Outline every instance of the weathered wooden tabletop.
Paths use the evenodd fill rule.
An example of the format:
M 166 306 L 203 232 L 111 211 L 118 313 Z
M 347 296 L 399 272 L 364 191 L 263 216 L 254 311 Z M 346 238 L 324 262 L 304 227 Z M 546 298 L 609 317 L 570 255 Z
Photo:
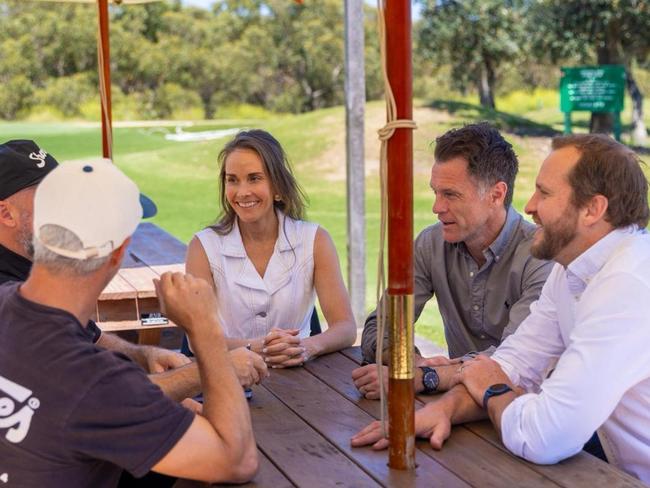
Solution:
M 360 352 L 357 347 L 309 361 L 304 367 L 284 370 L 272 370 L 271 376 L 261 385 L 254 387 L 250 408 L 261 461 L 260 471 L 249 487 L 353 487 L 380 486 L 406 488 L 411 487 L 517 487 L 532 486 L 593 488 L 597 486 L 622 487 L 644 486 L 639 481 L 584 452 L 555 466 L 540 466 L 528 463 L 507 453 L 488 421 L 455 427 L 441 451 L 434 451 L 425 440 L 418 440 L 416 458 L 418 468 L 413 472 L 403 472 L 389 469 L 387 465 L 387 451 L 376 452 L 369 448 L 350 448 L 350 437 L 380 415 L 379 402 L 363 399 L 352 383 L 350 372 L 360 364 Z M 148 295 L 151 277 L 170 269 L 181 270 L 186 250 L 186 245 L 150 222 L 139 225 L 130 245 L 119 276 L 128 284 L 115 284 L 138 289 L 142 298 L 138 303 L 156 300 Z M 179 481 L 175 488 L 192 488 L 205 485 L 188 481 Z M 416 408 L 436 397 L 420 396 Z M 154 336 L 147 339 L 155 343 Z
M 359 348 L 351 348 L 342 352 L 327 355 L 307 363 L 304 367 L 282 370 L 273 370 L 270 377 L 254 389 L 250 405 L 253 424 L 261 461 L 260 471 L 249 487 L 378 487 L 521 487 L 528 486 L 551 487 L 621 487 L 644 486 L 639 481 L 586 453 L 582 453 L 557 465 L 543 466 L 531 464 L 507 453 L 488 421 L 454 427 L 450 438 L 440 451 L 433 450 L 426 440 L 417 440 L 416 469 L 413 473 L 392 470 L 387 467 L 387 451 L 374 451 L 369 448 L 351 448 L 350 437 L 380 415 L 380 402 L 363 399 L 352 383 L 351 372 L 360 362 Z M 190 488 L 204 485 L 195 482 L 178 481 L 175 488 Z M 432 397 L 418 397 L 417 409 Z
M 159 312 L 159 306 L 152 280 L 167 271 L 184 271 L 186 245 L 156 225 L 148 222 L 139 224 L 133 236 L 124 258 L 121 268 L 118 273 L 103 291 L 98 300 L 97 311 L 93 318 L 104 331 L 114 332 L 130 330 L 137 330 L 139 343 L 157 345 L 160 341 L 160 328 L 175 326 L 171 323 L 155 326 L 142 326 L 139 315 L 144 312 Z

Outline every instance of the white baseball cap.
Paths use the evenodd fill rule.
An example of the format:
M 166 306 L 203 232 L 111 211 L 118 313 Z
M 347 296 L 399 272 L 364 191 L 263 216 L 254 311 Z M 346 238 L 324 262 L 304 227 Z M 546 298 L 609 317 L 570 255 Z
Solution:
M 50 172 L 36 188 L 34 203 L 34 235 L 46 248 L 59 255 L 75 259 L 84 260 L 106 256 L 121 245 L 126 239 L 132 235 L 143 216 L 143 207 L 140 202 L 140 193 L 137 185 L 107 159 L 102 160 L 70 162 L 59 166 Z M 81 240 L 82 248 L 78 250 L 69 250 L 48 244 L 40 238 L 40 230 L 47 224 L 61 226 L 74 234 Z

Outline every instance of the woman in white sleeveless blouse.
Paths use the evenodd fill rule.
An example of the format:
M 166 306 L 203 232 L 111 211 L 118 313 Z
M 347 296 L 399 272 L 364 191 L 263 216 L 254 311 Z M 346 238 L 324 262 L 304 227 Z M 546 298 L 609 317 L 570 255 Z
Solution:
M 295 180 L 282 147 L 274 137 L 261 129 L 241 132 L 223 148 L 219 156 L 221 216 L 216 224 L 197 233 L 190 243 L 186 263 L 186 271 L 213 284 L 218 298 L 218 314 L 231 348 L 246 346 L 263 356 L 270 367 L 288 367 L 300 365 L 311 358 L 352 345 L 356 337 L 356 328 L 347 292 L 342 277 L 337 253 L 331 238 L 323 228 L 303 220 L 305 209 L 304 195 Z M 310 321 L 317 294 L 328 327 L 323 333 L 310 337 Z

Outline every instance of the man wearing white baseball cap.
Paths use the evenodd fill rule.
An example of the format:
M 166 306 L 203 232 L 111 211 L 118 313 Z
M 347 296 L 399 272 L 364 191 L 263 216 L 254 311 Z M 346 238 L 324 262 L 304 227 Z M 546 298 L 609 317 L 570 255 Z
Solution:
M 11 140 L 0 144 L 0 285 L 7 282 L 26 280 L 32 267 L 33 249 L 33 201 L 36 188 L 47 175 L 59 165 L 56 159 L 33 140 Z M 93 334 L 93 342 L 106 349 L 127 355 L 150 373 L 149 379 L 159 386 L 171 398 L 179 401 L 196 395 L 201 391 L 197 367 L 184 355 L 158 347 L 133 344 L 111 333 L 103 333 L 91 319 L 86 329 Z M 268 374 L 262 358 L 243 347 L 229 351 L 241 384 L 246 387 L 258 382 Z M 155 215 L 156 208 L 152 201 L 140 193 L 140 203 L 143 208 L 143 219 Z
M 203 413 L 199 416 L 165 396 L 159 388 L 150 382 L 142 369 L 125 357 L 96 346 L 86 326 L 100 292 L 118 271 L 130 238 L 143 214 L 136 185 L 108 161 L 68 163 L 51 171 L 37 188 L 34 200 L 34 261 L 30 276 L 24 284 L 12 283 L 0 286 L 0 393 L 4 408 L 0 412 L 0 471 L 7 473 L 10 486 L 80 486 L 115 487 L 123 469 L 138 477 L 151 470 L 174 476 L 214 482 L 219 481 L 243 482 L 254 475 L 258 463 L 248 407 L 229 357 L 223 333 L 216 319 L 216 302 L 209 284 L 188 275 L 166 273 L 156 284 L 164 312 L 184 329 L 194 344 L 204 393 Z
M 139 200 L 140 193 L 136 185 L 106 159 L 92 162 L 67 164 L 54 170 L 38 187 L 35 194 L 34 235 L 36 242 L 59 256 L 75 259 L 75 263 L 84 263 L 107 256 L 118 248 L 134 232 L 143 216 L 143 210 Z M 60 227 L 59 232 L 64 229 L 74 234 L 79 240 L 78 246 L 67 243 L 53 243 L 48 234 L 58 234 L 54 227 Z
M 47 175 L 59 165 L 56 159 L 32 140 L 11 140 L 0 145 L 0 284 L 13 281 L 25 281 L 31 269 L 33 254 L 33 201 L 36 188 Z M 197 394 L 200 390 L 197 368 L 189 363 L 186 357 L 175 352 L 157 347 L 136 345 L 126 341 L 113 334 L 102 332 L 93 321 L 89 321 L 87 329 L 93 334 L 93 342 L 104 348 L 127 355 L 152 374 L 149 378 L 160 386 L 167 395 L 179 401 Z M 144 210 L 143 219 L 155 215 L 156 211 L 155 205 L 147 198 L 140 194 L 140 200 Z

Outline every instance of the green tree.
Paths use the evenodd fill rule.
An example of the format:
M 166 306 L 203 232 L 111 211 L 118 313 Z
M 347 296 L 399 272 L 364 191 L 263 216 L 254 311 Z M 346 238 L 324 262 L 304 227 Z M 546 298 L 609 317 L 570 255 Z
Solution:
M 213 118 L 216 101 L 215 96 L 227 88 L 227 77 L 230 46 L 223 20 L 216 14 L 198 9 L 183 9 L 182 11 L 168 12 L 163 16 L 163 24 L 158 36 L 157 52 L 163 61 L 154 64 L 153 69 L 157 64 L 162 70 L 161 79 L 195 91 L 200 97 L 206 118 Z
M 340 0 L 310 1 L 303 5 L 284 0 L 216 0 L 212 10 L 184 7 L 179 0 L 146 5 L 114 5 L 110 7 L 111 53 L 111 74 L 114 98 L 129 105 L 128 115 L 149 117 L 164 116 L 182 111 L 183 104 L 195 105 L 198 95 L 206 117 L 211 118 L 220 105 L 248 103 L 279 111 L 301 112 L 343 103 L 343 9 Z M 52 105 L 66 115 L 87 114 L 88 88 L 98 86 L 96 39 L 96 8 L 92 5 L 51 4 L 18 0 L 0 0 L 0 81 L 4 107 L 0 109 L 4 117 L 26 114 L 35 103 Z M 366 20 L 369 98 L 379 95 L 381 88 L 374 22 L 370 14 Z
M 272 14 L 270 27 L 273 29 L 275 44 L 278 54 L 279 70 L 285 75 L 287 84 L 297 86 L 302 100 L 300 111 L 307 111 L 342 103 L 344 99 L 343 86 L 344 75 L 343 32 L 343 4 L 338 0 L 323 0 L 305 5 L 299 5 L 283 0 L 269 2 Z
M 14 1 L 0 2 L 0 93 L 0 117 L 11 119 L 28 110 L 36 102 L 48 101 L 64 112 L 76 112 L 77 108 L 73 107 L 75 94 L 64 92 L 72 86 L 85 86 L 85 83 L 70 82 L 76 74 L 88 71 L 96 66 L 96 48 L 92 6 L 59 4 L 55 10 L 51 5 L 31 2 Z M 61 78 L 63 82 L 56 84 L 54 78 Z M 71 30 L 70 25 L 76 26 Z
M 643 95 L 633 76 L 633 66 L 637 63 L 642 65 L 648 63 L 650 52 L 650 3 L 642 0 L 544 0 L 532 3 L 529 19 L 530 28 L 534 38 L 534 48 L 539 57 L 547 57 L 555 64 L 575 60 L 582 63 L 613 64 L 622 64 L 626 67 L 627 87 L 633 102 L 633 136 L 636 142 L 642 142 L 646 137 L 646 130 L 643 121 Z M 592 113 L 590 128 L 591 132 L 611 132 L 613 127 L 613 115 L 606 113 Z
M 31 98 L 33 94 L 33 90 L 27 78 L 22 75 L 18 75 L 0 83 L 0 119 L 5 119 L 10 120 L 15 119 L 21 110 L 28 109 L 32 102 Z
M 34 99 L 37 104 L 54 106 L 62 112 L 64 116 L 73 117 L 80 115 L 81 104 L 93 98 L 97 91 L 96 84 L 91 79 L 88 72 L 85 72 L 69 76 L 49 78 L 45 83 L 44 87 L 34 92 Z
M 477 88 L 481 105 L 495 109 L 494 95 L 500 67 L 505 64 L 515 62 L 520 53 L 526 35 L 522 15 L 523 11 L 518 0 L 420 0 L 422 7 L 422 17 L 417 34 L 417 48 L 422 56 L 430 61 L 436 66 L 451 65 L 451 82 L 454 87 L 464 92 L 471 84 Z

